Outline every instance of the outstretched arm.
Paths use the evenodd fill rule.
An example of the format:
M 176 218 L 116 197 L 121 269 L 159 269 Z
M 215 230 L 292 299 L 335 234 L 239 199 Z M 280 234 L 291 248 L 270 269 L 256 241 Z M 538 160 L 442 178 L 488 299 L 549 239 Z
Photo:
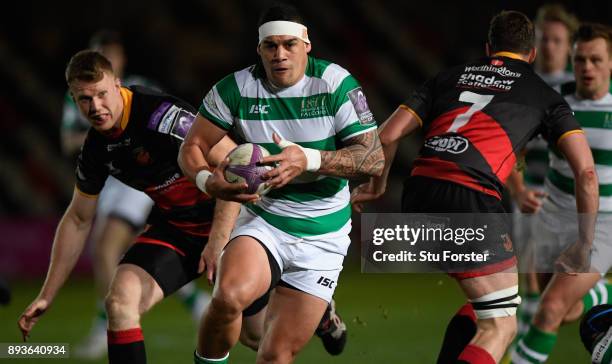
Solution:
M 82 251 L 91 228 L 96 209 L 97 199 L 83 195 L 75 189 L 72 200 L 58 226 L 54 239 L 49 268 L 45 281 L 38 296 L 28 307 L 21 316 L 18 323 L 23 335 L 24 340 L 28 337 L 31 330 L 38 319 L 46 310 L 53 301 L 59 290 L 63 285 L 74 267 Z

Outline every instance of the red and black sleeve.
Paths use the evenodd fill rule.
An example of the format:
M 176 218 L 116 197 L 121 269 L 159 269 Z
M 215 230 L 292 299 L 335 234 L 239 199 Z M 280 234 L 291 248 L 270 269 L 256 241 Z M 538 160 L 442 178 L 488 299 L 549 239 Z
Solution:
M 570 107 L 560 96 L 559 101 L 552 105 L 548 110 L 547 116 L 543 124 L 542 135 L 548 142 L 552 146 L 556 146 L 560 139 L 567 135 L 569 135 L 574 132 L 582 132 L 580 125 L 577 120 L 576 120 Z
M 425 122 L 430 115 L 432 107 L 435 79 L 430 79 L 412 93 L 407 100 L 402 103 L 399 107 L 405 109 L 417 116 L 422 127 L 424 120 Z

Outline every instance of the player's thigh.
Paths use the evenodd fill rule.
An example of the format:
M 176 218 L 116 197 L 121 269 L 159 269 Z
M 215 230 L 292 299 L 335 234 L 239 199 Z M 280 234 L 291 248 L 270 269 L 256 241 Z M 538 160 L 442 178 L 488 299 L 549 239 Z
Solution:
M 478 320 L 477 324 L 480 329 L 490 334 L 482 336 L 477 335 L 474 339 L 476 343 L 491 340 L 487 335 L 494 333 L 494 335 L 503 335 L 508 341 L 514 336 L 516 328 L 516 310 L 521 301 L 518 291 L 518 274 L 515 267 L 511 267 L 501 272 L 460 280 L 458 282 L 471 303 Z
M 270 289 L 272 281 L 272 269 L 271 264 L 277 264 L 269 259 L 270 253 L 267 252 L 265 247 L 254 237 L 246 235 L 241 235 L 233 238 L 228 244 L 220 256 L 217 275 L 213 292 L 213 296 L 226 295 L 234 296 L 247 305 L 264 295 Z
M 197 270 L 203 245 L 202 238 L 190 235 L 170 226 L 164 225 L 153 225 L 136 238 L 135 242 L 128 250 L 120 262 L 120 268 L 124 265 L 133 265 L 146 272 L 151 279 L 161 289 L 162 298 L 170 295 L 188 283 L 200 276 Z M 145 305 L 147 310 L 151 305 Z
M 260 345 L 259 356 L 264 356 L 279 352 L 289 352 L 294 353 L 300 350 L 311 338 L 329 302 L 316 296 L 301 291 L 293 288 L 278 286 L 272 295 L 267 309 L 265 334 Z
M 459 280 L 458 282 L 468 299 L 477 299 L 488 294 L 513 287 L 518 285 L 518 274 L 515 266 L 503 271 L 487 275 L 480 276 Z

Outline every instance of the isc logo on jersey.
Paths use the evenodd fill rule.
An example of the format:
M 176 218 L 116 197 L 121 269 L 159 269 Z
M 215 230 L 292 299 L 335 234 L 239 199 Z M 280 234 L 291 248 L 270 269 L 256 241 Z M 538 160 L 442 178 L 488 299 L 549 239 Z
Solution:
M 252 105 L 249 111 L 250 114 L 268 114 L 270 105 Z
M 454 154 L 458 154 L 462 153 L 468 149 L 469 143 L 467 139 L 463 137 L 456 135 L 448 135 L 444 136 L 435 136 L 426 140 L 424 146 L 428 148 L 432 149 L 438 152 L 448 152 Z

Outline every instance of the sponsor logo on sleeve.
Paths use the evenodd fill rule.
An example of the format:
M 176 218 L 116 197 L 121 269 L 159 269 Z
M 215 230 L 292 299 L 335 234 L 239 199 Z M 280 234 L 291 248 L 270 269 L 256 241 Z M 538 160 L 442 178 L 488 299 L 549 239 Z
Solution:
M 177 105 L 172 105 L 164 115 L 161 120 L 157 128 L 158 132 L 165 134 L 169 134 L 170 130 L 171 130 L 174 123 L 177 115 L 181 109 Z
M 175 121 L 170 134 L 182 140 L 185 138 L 188 132 L 192 125 L 195 118 L 195 115 L 184 109 L 179 109 L 178 114 Z
M 163 102 L 153 113 L 150 118 L 148 124 L 148 128 L 152 130 L 157 130 L 157 128 L 163 115 L 165 115 L 165 114 L 168 109 L 172 104 L 173 103 L 167 102 Z
M 347 93 L 350 100 L 353 105 L 358 118 L 361 125 L 367 125 L 375 123 L 374 119 L 373 114 L 370 110 L 364 93 L 361 87 L 359 87 Z

